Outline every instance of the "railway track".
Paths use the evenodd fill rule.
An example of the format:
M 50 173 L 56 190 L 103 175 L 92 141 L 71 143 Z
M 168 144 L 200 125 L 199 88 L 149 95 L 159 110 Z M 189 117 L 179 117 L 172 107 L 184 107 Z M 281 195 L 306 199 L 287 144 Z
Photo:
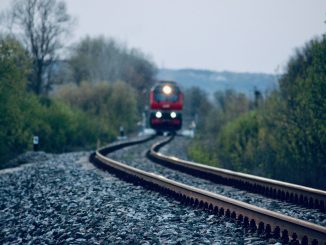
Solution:
M 291 241 L 303 244 L 326 244 L 326 229 L 324 227 L 290 217 L 245 203 L 210 192 L 177 182 L 156 174 L 150 173 L 131 167 L 111 159 L 105 156 L 109 153 L 125 147 L 146 142 L 152 139 L 153 137 L 145 139 L 117 144 L 100 149 L 91 155 L 90 160 L 99 167 L 104 168 L 114 173 L 125 180 L 142 185 L 148 188 L 155 190 L 173 197 L 179 200 L 183 203 L 199 207 L 205 209 L 218 215 L 224 215 L 235 220 L 251 230 L 281 239 L 285 242 Z M 155 154 L 159 156 L 159 161 L 164 162 L 163 155 L 156 153 L 158 149 L 169 142 L 172 138 L 169 138 L 153 146 L 151 150 L 151 155 Z M 171 164 L 169 161 L 164 164 Z M 172 158 L 174 161 L 178 159 Z
M 302 205 L 306 207 L 319 209 L 324 212 L 326 211 L 326 191 L 311 188 L 280 181 L 270 179 L 242 173 L 220 168 L 213 167 L 180 159 L 173 156 L 166 156 L 158 152 L 160 148 L 170 142 L 174 136 L 172 136 L 153 145 L 149 151 L 148 156 L 151 160 L 164 165 L 170 168 L 176 169 L 189 174 L 221 184 L 231 186 L 252 192 L 261 194 L 265 196 L 296 204 Z

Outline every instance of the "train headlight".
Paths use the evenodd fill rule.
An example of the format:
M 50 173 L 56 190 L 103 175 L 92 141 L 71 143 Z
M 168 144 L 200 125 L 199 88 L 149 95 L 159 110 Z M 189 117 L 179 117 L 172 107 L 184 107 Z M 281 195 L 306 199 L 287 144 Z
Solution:
M 167 95 L 170 95 L 172 91 L 172 90 L 171 86 L 167 85 L 164 85 L 162 89 L 163 93 Z
M 176 118 L 177 115 L 176 112 L 171 112 L 170 114 L 171 118 Z
M 161 118 L 162 117 L 162 113 L 159 111 L 158 110 L 155 114 L 156 118 Z

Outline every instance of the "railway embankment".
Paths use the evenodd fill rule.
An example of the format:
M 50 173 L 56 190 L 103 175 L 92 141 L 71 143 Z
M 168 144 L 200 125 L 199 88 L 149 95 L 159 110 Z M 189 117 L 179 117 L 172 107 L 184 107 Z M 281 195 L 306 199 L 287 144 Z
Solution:
M 90 244 L 101 244 L 105 243 L 116 244 L 187 244 L 191 243 L 202 244 L 267 244 L 265 239 L 250 233 L 228 218 L 215 216 L 201 210 L 181 205 L 176 201 L 139 186 L 132 185 L 96 168 L 86 160 L 89 152 L 78 152 L 80 153 L 52 154 L 41 153 L 29 158 L 18 160 L 27 163 L 17 168 L 0 170 L 0 244 L 30 244 L 43 243 L 54 244 L 59 243 Z M 274 244 L 276 240 L 270 239 L 269 243 Z

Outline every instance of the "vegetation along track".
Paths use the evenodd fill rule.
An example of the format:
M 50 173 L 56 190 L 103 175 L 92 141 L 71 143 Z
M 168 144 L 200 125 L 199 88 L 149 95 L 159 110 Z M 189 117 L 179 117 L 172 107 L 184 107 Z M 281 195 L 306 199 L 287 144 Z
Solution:
M 269 236 L 273 236 L 276 238 L 280 238 L 284 241 L 301 241 L 301 244 L 326 244 L 326 228 L 321 226 L 297 219 L 274 212 L 261 208 L 217 194 L 177 182 L 156 174 L 146 172 L 111 159 L 105 156 L 109 153 L 127 146 L 143 143 L 153 138 L 153 137 L 140 140 L 120 143 L 100 149 L 90 156 L 90 160 L 99 167 L 104 168 L 114 173 L 118 176 L 128 181 L 142 185 L 146 187 L 168 195 L 180 200 L 183 203 L 203 208 L 218 215 L 224 215 L 234 219 L 248 228 L 259 233 L 264 233 Z
M 214 182 L 236 187 L 241 189 L 260 194 L 273 198 L 293 203 L 302 205 L 306 207 L 319 209 L 324 212 L 326 211 L 326 191 L 311 188 L 307 187 L 284 182 L 242 173 L 220 168 L 213 167 L 188 161 L 182 160 L 172 156 L 166 156 L 158 152 L 161 147 L 173 140 L 174 136 L 171 136 L 153 145 L 148 155 L 151 160 L 162 164 L 171 168 L 179 170 L 190 174 L 199 177 L 210 180 Z

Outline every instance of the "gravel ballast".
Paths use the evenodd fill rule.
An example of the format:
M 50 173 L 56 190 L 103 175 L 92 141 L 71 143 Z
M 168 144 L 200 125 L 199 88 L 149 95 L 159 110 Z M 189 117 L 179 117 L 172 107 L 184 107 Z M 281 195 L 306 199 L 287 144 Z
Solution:
M 257 194 L 238 189 L 233 187 L 217 184 L 213 182 L 192 176 L 188 174 L 173 170 L 148 160 L 145 156 L 148 150 L 154 143 L 163 139 L 163 137 L 160 137 L 145 144 L 132 146 L 110 154 L 109 157 L 119 160 L 127 164 L 140 169 L 162 175 L 170 179 L 189 185 L 216 193 L 238 200 L 264 208 L 290 216 L 311 222 L 322 226 L 326 226 L 326 214 L 316 209 L 311 209 L 270 198 Z M 163 147 L 160 151 L 163 154 L 176 156 L 182 159 L 187 159 L 186 153 L 186 144 L 189 143 L 189 139 L 182 137 L 176 137 L 173 141 Z
M 0 170 L 0 244 L 160 244 L 267 244 L 266 240 L 248 232 L 228 219 L 211 215 L 203 211 L 180 205 L 178 202 L 152 191 L 147 190 L 140 186 L 136 186 L 120 180 L 110 174 L 97 169 L 87 161 L 88 152 L 54 155 L 41 153 L 39 162 L 33 155 L 33 162 L 14 169 Z M 276 243 L 270 239 L 269 243 Z

